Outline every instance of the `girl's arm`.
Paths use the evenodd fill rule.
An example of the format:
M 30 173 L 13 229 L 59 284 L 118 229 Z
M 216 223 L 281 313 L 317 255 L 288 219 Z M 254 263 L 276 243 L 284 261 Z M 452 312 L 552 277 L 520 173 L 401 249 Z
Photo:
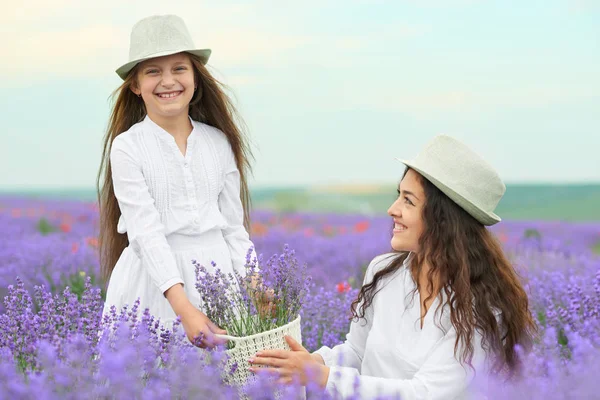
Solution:
M 183 284 L 174 256 L 164 234 L 165 230 L 147 185 L 134 147 L 124 137 L 118 136 L 113 140 L 110 156 L 112 176 L 115 195 L 126 226 L 129 242 L 132 249 L 140 259 L 147 270 L 152 280 L 162 293 L 177 283 Z
M 221 339 L 216 339 L 213 334 L 226 334 L 227 332 L 217 326 L 202 312 L 192 305 L 187 296 L 181 284 L 176 284 L 166 290 L 165 295 L 172 307 L 175 313 L 181 317 L 181 321 L 187 336 L 191 342 L 201 347 L 212 347 L 216 345 L 226 343 Z M 203 334 L 201 342 L 195 339 Z
M 137 161 L 135 149 L 124 139 L 118 136 L 113 142 L 110 156 L 114 190 L 126 227 L 130 246 L 140 259 L 142 264 L 146 268 L 153 282 L 166 297 L 175 313 L 180 317 L 188 338 L 192 343 L 201 332 L 204 336 L 202 343 L 196 343 L 202 347 L 211 346 L 217 343 L 212 334 L 217 333 L 227 333 L 215 325 L 199 310 L 190 302 L 183 288 L 184 283 L 181 277 L 173 254 L 164 234 L 165 228 L 161 222 L 159 213 L 155 206 L 142 172 L 141 163 Z

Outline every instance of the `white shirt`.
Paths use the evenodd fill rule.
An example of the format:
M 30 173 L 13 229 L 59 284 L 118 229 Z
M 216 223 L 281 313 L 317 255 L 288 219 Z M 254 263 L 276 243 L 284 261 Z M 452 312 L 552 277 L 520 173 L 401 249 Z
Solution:
M 326 390 L 332 394 L 336 392 L 344 398 L 353 396 L 355 383 L 359 384 L 359 398 L 374 398 L 380 395 L 398 395 L 404 400 L 429 399 L 454 399 L 467 397 L 466 390 L 473 377 L 473 372 L 468 365 L 464 368 L 454 357 L 456 332 L 451 323 L 447 306 L 440 320 L 438 312 L 435 320 L 446 332 L 434 325 L 434 312 L 440 301 L 439 297 L 434 300 L 424 319 L 423 329 L 420 328 L 420 298 L 418 290 L 413 297 L 409 294 L 417 287 L 408 268 L 409 258 L 404 265 L 378 283 L 379 291 L 374 297 L 372 305 L 366 310 L 367 323 L 364 319 L 352 322 L 345 342 L 332 348 L 326 346 L 316 351 L 330 368 Z M 370 264 L 365 275 L 365 283 L 370 282 L 377 271 L 386 267 L 393 258 L 393 253 L 376 257 Z M 473 339 L 474 351 L 472 363 L 479 375 L 487 357 L 481 345 L 481 336 L 476 332 Z
M 124 262 L 128 264 L 139 263 L 152 282 L 162 293 L 176 283 L 184 283 L 185 275 L 189 275 L 188 289 L 193 290 L 194 285 L 191 261 L 187 255 L 177 260 L 178 248 L 208 248 L 224 238 L 233 268 L 243 273 L 247 251 L 253 245 L 243 224 L 244 214 L 240 196 L 240 176 L 231 147 L 225 135 L 218 129 L 191 119 L 193 129 L 187 140 L 187 147 L 185 157 L 180 151 L 173 136 L 147 117 L 114 139 L 110 155 L 114 190 L 122 214 L 118 223 L 118 233 L 127 233 L 131 248 L 137 257 L 128 257 Z M 128 284 L 122 286 L 112 298 L 117 306 L 132 298 L 125 298 Z M 209 250 L 208 258 L 215 251 Z M 132 280 L 141 278 L 133 275 Z

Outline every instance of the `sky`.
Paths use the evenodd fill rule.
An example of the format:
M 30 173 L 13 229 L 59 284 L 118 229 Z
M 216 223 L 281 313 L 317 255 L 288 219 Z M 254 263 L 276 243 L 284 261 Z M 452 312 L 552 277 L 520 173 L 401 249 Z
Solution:
M 0 91 L 1 144 L 0 149 L 0 189 L 29 188 L 90 188 L 94 186 L 109 112 L 111 93 L 121 82 L 114 69 L 128 61 L 129 36 L 134 22 L 155 14 L 177 14 L 184 19 L 197 47 L 213 49 L 208 68 L 227 86 L 248 128 L 255 160 L 250 185 L 254 187 L 385 183 L 397 183 L 404 168 L 394 158 L 413 158 L 434 135 L 447 134 L 460 139 L 491 163 L 507 183 L 600 183 L 600 0 L 531 0 L 526 2 L 473 0 L 354 0 L 252 1 L 76 0 L 26 0 L 4 4 L 0 22 L 6 40 L 0 41 Z

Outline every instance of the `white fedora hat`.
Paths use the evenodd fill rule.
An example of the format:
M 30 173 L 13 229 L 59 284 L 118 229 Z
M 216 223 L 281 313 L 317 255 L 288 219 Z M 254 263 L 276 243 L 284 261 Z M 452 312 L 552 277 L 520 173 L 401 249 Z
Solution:
M 147 59 L 175 54 L 181 52 L 187 52 L 198 56 L 205 65 L 208 60 L 212 50 L 208 49 L 197 49 L 194 44 L 192 39 L 184 22 L 180 17 L 173 15 L 155 15 L 143 19 L 139 21 L 133 26 L 130 39 L 129 61 L 117 69 L 116 72 L 123 80 L 126 79 L 127 75 L 136 64 Z
M 397 159 L 426 178 L 463 209 L 484 225 L 492 225 L 502 220 L 494 211 L 506 190 L 506 186 L 492 166 L 461 142 L 447 135 L 440 135 L 432 139 L 418 156 L 412 160 Z

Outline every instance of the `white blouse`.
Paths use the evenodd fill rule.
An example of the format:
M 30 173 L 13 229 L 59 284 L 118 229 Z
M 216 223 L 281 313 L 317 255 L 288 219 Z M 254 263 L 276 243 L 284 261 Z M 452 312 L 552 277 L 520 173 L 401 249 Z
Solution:
M 418 291 L 412 297 L 411 292 L 416 286 L 408 267 L 409 259 L 393 274 L 384 278 L 378 285 L 381 289 L 374 297 L 372 305 L 366 309 L 367 322 L 363 319 L 352 322 L 345 342 L 332 348 L 324 347 L 316 351 L 330 368 L 326 390 L 332 394 L 336 393 L 344 398 L 353 396 L 356 382 L 359 386 L 359 398 L 374 398 L 381 395 L 390 396 L 399 395 L 403 400 L 424 399 L 451 399 L 468 398 L 467 389 L 474 375 L 470 366 L 463 367 L 454 356 L 456 332 L 449 320 L 449 310 L 446 305 L 441 318 L 439 313 L 434 317 L 435 310 L 441 300 L 436 297 L 425 316 L 422 330 L 420 326 L 420 296 Z M 472 363 L 479 375 L 487 365 L 486 354 L 481 345 L 481 335 L 476 332 L 473 339 L 474 351 Z M 376 257 L 370 264 L 366 273 L 364 283 L 370 282 L 377 271 L 386 267 L 393 258 L 393 253 Z M 444 328 L 440 329 L 435 323 Z
M 201 247 L 225 239 L 233 268 L 243 273 L 247 251 L 253 245 L 243 224 L 244 214 L 240 196 L 240 176 L 231 147 L 225 135 L 218 129 L 191 119 L 193 129 L 187 140 L 186 155 L 181 154 L 173 136 L 147 117 L 114 139 L 110 155 L 114 189 L 122 215 L 119 220 L 117 229 L 119 233 L 127 233 L 131 248 L 156 287 L 163 292 L 175 284 L 184 282 L 181 266 L 177 267 L 177 247 Z

